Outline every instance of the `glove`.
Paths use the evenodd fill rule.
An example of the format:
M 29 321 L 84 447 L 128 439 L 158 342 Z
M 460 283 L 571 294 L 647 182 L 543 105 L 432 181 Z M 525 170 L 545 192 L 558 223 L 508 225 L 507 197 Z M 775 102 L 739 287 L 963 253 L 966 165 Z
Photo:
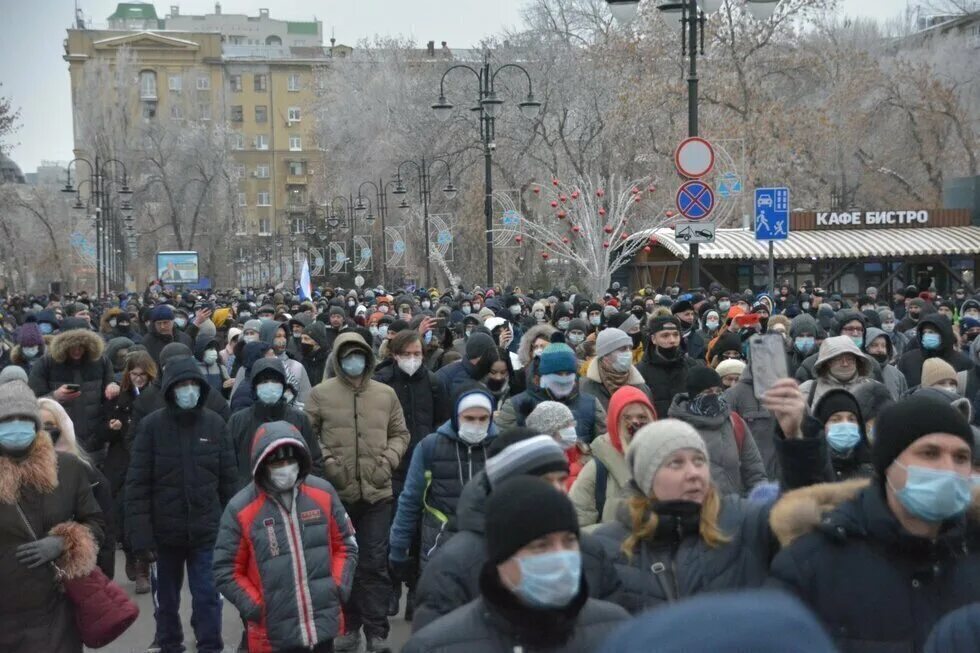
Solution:
M 64 552 L 64 538 L 60 536 L 49 536 L 18 546 L 15 553 L 18 562 L 32 568 L 36 568 L 55 560 Z
M 402 559 L 389 559 L 389 568 L 392 578 L 397 581 L 402 582 L 407 584 L 410 580 L 414 578 L 417 572 L 417 563 L 412 557 Z
M 155 550 L 151 549 L 147 549 L 145 550 L 138 551 L 134 553 L 138 558 L 144 562 L 148 563 L 152 563 L 157 561 L 157 554 Z

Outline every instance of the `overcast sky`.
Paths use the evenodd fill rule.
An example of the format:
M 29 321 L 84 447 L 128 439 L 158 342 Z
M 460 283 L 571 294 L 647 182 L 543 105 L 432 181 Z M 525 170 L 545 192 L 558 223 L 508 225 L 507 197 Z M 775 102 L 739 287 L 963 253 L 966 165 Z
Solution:
M 62 56 L 66 29 L 73 21 L 75 0 L 3 0 L 3 19 L 0 23 L 0 43 L 4 43 L 4 56 L 0 58 L 0 94 L 9 97 L 21 111 L 21 129 L 14 137 L 10 154 L 26 173 L 33 171 L 42 160 L 70 160 L 73 140 L 68 70 Z M 223 13 L 246 13 L 256 16 L 260 7 L 271 7 L 274 19 L 310 20 L 312 11 L 324 24 L 324 41 L 333 32 L 340 43 L 352 44 L 363 38 L 379 34 L 410 36 L 420 43 L 447 41 L 451 47 L 469 47 L 483 37 L 520 24 L 520 10 L 526 0 L 281 0 L 223 0 Z M 842 8 L 847 14 L 889 18 L 899 13 L 906 6 L 906 0 L 842 0 Z M 171 4 L 178 4 L 182 14 L 212 13 L 215 5 L 209 0 L 164 0 L 155 4 L 158 15 L 165 16 Z M 102 24 L 115 8 L 117 0 L 77 0 L 86 18 Z

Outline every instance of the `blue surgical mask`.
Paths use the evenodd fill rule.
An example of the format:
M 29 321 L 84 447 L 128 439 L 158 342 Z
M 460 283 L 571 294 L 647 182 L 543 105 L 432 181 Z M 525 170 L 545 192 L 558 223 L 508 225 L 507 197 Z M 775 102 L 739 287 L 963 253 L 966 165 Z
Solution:
M 585 335 L 577 332 L 568 334 L 566 338 L 568 342 L 571 346 L 575 347 L 581 344 L 585 340 Z
M 258 384 L 256 388 L 256 394 L 260 402 L 268 405 L 275 404 L 282 397 L 284 389 L 283 384 L 275 381 L 269 381 Z
M 470 314 L 472 309 L 470 305 L 463 305 L 460 310 L 461 310 L 462 314 L 466 315 Z
M 938 523 L 959 515 L 966 511 L 971 499 L 972 479 L 948 470 L 938 470 L 911 465 L 906 467 L 896 462 L 896 464 L 907 471 L 907 480 L 904 488 L 897 490 L 889 483 L 902 505 L 914 516 L 928 522 Z
M 30 359 L 34 358 L 38 355 L 39 351 L 39 347 L 25 347 L 21 349 L 24 356 Z
M 511 590 L 529 606 L 547 609 L 556 609 L 568 606 L 580 591 L 582 562 L 580 551 L 555 551 L 528 556 L 517 561 L 521 572 L 521 582 Z
M 175 318 L 174 321 L 175 325 L 179 328 L 184 328 L 187 324 L 187 319 L 185 318 Z
M 728 301 L 719 301 L 718 306 L 719 310 L 726 314 L 730 309 L 732 304 Z
M 36 438 L 36 426 L 33 420 L 17 419 L 0 423 L 0 445 L 5 449 L 12 451 L 22 451 L 32 445 Z
M 566 318 L 562 318 L 557 321 L 557 328 L 563 331 L 568 329 L 570 323 L 570 319 Z
M 864 340 L 863 336 L 851 336 L 851 340 L 859 350 L 863 345 Z
M 53 325 L 49 323 L 45 322 L 41 322 L 39 325 L 39 331 L 44 335 L 50 335 L 53 331 Z
M 383 325 L 378 327 L 378 336 L 382 338 L 386 337 L 388 333 L 388 327 L 387 325 Z
M 341 361 L 341 367 L 345 375 L 352 377 L 359 377 L 364 373 L 366 366 L 366 358 L 364 354 L 356 353 L 344 357 Z
M 801 353 L 807 353 L 813 350 L 815 343 L 815 339 L 812 337 L 796 337 L 794 343 L 794 345 L 797 351 Z
M 932 332 L 928 332 L 921 335 L 920 341 L 923 349 L 932 351 L 940 348 L 942 341 L 940 334 Z
M 600 325 L 601 321 L 601 316 L 590 316 L 589 321 L 593 326 L 597 326 Z
M 210 349 L 204 352 L 203 358 L 203 362 L 208 365 L 212 365 L 216 362 L 218 358 L 218 354 L 217 350 Z
M 709 331 L 713 331 L 717 329 L 719 326 L 719 322 L 716 320 L 709 320 L 711 321 L 706 321 L 706 326 Z
M 834 451 L 842 454 L 850 452 L 859 444 L 861 439 L 859 426 L 855 423 L 836 423 L 827 427 L 826 435 L 828 443 Z
M 550 392 L 554 397 L 561 398 L 566 397 L 572 393 L 577 382 L 576 374 L 561 375 L 557 374 L 546 374 L 541 376 L 540 380 L 540 384 L 542 388 Z
M 187 410 L 196 407 L 199 401 L 201 391 L 199 385 L 189 385 L 176 388 L 174 392 L 175 400 L 178 406 L 182 409 Z

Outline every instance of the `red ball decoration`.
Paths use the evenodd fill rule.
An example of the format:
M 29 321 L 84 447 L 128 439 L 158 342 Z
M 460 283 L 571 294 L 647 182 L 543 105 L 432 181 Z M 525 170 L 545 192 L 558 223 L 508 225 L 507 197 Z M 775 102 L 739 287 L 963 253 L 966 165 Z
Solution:
M 629 234 L 625 233 L 623 233 L 621 237 L 622 240 L 626 240 L 629 238 Z
M 547 241 L 546 244 L 548 247 L 552 247 L 554 246 L 554 242 L 552 241 Z
M 640 192 L 639 188 L 635 187 L 634 186 L 631 190 L 631 194 L 635 195 L 636 194 L 640 193 Z
M 568 199 L 566 195 L 563 194 L 559 196 L 559 200 L 563 203 L 567 202 Z
M 563 219 L 567 217 L 567 213 L 564 211 L 559 211 L 557 214 L 558 219 Z
M 643 248 L 643 251 L 648 254 L 652 252 L 652 248 L 648 245 Z
M 543 259 L 547 260 L 549 258 L 549 254 L 547 252 L 543 252 L 541 255 Z
M 670 210 L 666 210 L 665 214 L 667 218 L 672 218 L 674 215 L 674 211 Z
M 596 192 L 597 197 L 601 197 L 600 198 L 604 196 L 604 190 L 602 189 L 598 189 Z
M 577 225 L 573 225 L 575 226 L 572 226 L 572 231 L 576 233 L 579 233 L 581 229 L 581 227 Z
M 562 241 L 564 244 L 568 244 L 570 241 L 568 237 L 564 237 L 563 236 Z
M 603 247 L 607 249 L 609 248 L 610 244 L 608 241 L 604 241 L 603 243 Z
M 653 193 L 656 191 L 656 187 L 654 185 L 650 185 L 647 190 L 648 190 L 649 193 Z
M 636 202 L 640 202 L 642 200 L 642 196 L 641 194 L 637 194 L 633 197 Z
M 557 187 L 559 184 L 559 180 L 556 178 L 555 177 L 552 181 L 553 185 Z
M 571 197 L 574 200 L 578 199 L 579 195 L 580 195 L 578 190 L 576 190 L 572 192 Z
M 601 216 L 605 216 L 606 214 L 606 209 L 600 207 L 598 211 L 598 214 Z
M 517 243 L 521 243 L 523 239 L 522 240 L 522 236 L 518 236 L 520 235 L 516 236 L 515 235 L 515 240 Z
M 537 187 L 537 186 L 533 188 L 533 191 L 535 194 L 539 194 L 540 192 L 540 187 Z
M 557 208 L 558 206 L 558 202 L 554 200 L 550 202 L 551 207 L 553 208 Z
M 608 234 L 611 233 L 613 230 L 614 229 L 610 226 L 606 226 L 602 229 Z

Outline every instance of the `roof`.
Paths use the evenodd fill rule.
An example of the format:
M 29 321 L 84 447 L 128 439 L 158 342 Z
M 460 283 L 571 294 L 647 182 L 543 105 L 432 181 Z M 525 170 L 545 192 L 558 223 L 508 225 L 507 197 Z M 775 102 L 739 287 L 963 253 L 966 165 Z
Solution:
M 894 229 L 858 229 L 791 232 L 788 240 L 775 242 L 774 259 L 847 259 L 881 257 L 922 256 L 956 256 L 980 254 L 980 226 L 959 226 L 957 227 Z M 699 254 L 702 259 L 727 260 L 768 260 L 768 244 L 763 241 L 756 241 L 752 229 L 717 229 L 715 243 L 699 245 Z M 659 228 L 652 235 L 659 243 L 676 256 L 685 259 L 689 258 L 689 245 L 676 243 L 673 228 Z
M 287 34 L 295 34 L 318 35 L 318 24 L 315 22 L 299 22 L 289 21 L 287 24 Z
M 154 5 L 146 3 L 119 3 L 114 13 L 108 17 L 108 20 L 124 20 L 135 19 L 158 20 Z

